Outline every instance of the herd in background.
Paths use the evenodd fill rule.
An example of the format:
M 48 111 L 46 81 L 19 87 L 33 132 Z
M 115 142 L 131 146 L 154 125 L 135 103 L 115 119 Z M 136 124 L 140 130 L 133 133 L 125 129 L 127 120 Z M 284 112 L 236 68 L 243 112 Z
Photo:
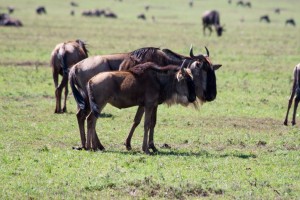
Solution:
M 11 26 L 20 27 L 24 24 L 18 19 L 9 16 L 14 13 L 15 9 L 13 6 L 7 6 L 7 13 L 0 13 L 0 26 Z M 103 17 L 115 19 L 119 16 L 108 8 L 106 9 L 94 9 L 82 11 L 80 15 L 87 17 Z M 221 36 L 223 31 L 224 31 L 223 27 L 219 23 L 219 18 L 220 20 L 219 14 L 217 10 L 213 10 L 210 12 L 216 12 L 215 16 L 217 16 L 218 20 L 214 20 L 211 22 L 207 22 L 207 19 L 203 19 L 204 15 L 207 15 L 207 11 L 202 15 L 203 30 L 205 36 L 205 29 L 208 28 L 211 34 L 212 30 L 211 26 L 214 27 L 218 36 Z M 253 8 L 252 2 L 248 1 L 244 1 L 240 0 L 233 2 L 233 0 L 228 0 L 228 4 L 236 4 L 236 6 L 249 8 Z M 70 5 L 72 8 L 69 14 L 73 16 L 76 15 L 75 8 L 80 6 L 77 2 L 72 1 L 71 0 Z M 271 23 L 271 18 L 269 14 L 265 14 L 259 17 L 259 21 L 262 22 Z M 47 14 L 45 6 L 40 6 L 36 8 L 36 14 L 40 15 Z M 289 18 L 285 20 L 285 25 L 296 26 L 296 22 L 294 18 Z M 143 13 L 137 14 L 137 19 L 143 20 L 147 20 L 147 14 Z M 282 12 L 282 9 L 277 7 L 278 8 L 274 8 L 274 13 L 278 15 Z M 144 7 L 145 13 L 151 9 L 151 5 L 145 5 Z M 194 0 L 189 0 L 189 5 L 191 8 L 194 7 Z M 157 20 L 153 14 L 151 18 L 154 23 Z M 244 19 L 242 17 L 241 22 L 244 22 Z M 121 2 L 123 0 L 115 0 Z

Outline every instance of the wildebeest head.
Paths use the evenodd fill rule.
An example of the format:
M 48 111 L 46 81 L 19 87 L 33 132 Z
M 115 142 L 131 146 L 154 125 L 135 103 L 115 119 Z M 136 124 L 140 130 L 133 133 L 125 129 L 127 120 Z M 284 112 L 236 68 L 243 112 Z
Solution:
M 217 92 L 216 81 L 215 70 L 219 69 L 222 65 L 218 64 L 215 65 L 211 63 L 210 59 L 209 58 L 209 52 L 207 48 L 205 46 L 207 55 L 200 54 L 196 56 L 194 56 L 193 52 L 193 48 L 191 45 L 190 53 L 190 57 L 194 60 L 190 66 L 189 67 L 191 70 L 193 76 L 193 80 L 195 85 L 196 94 L 199 100 L 203 102 L 208 101 L 212 101 L 216 98 Z
M 225 31 L 224 26 L 216 25 L 215 29 L 216 29 L 217 34 L 219 37 L 223 35 L 221 34 Z

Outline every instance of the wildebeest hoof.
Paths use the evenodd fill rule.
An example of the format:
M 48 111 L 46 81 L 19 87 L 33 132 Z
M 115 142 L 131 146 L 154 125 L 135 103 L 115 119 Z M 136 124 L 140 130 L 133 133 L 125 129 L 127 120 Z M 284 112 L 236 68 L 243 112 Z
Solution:
M 126 148 L 128 151 L 132 150 L 132 149 L 131 145 L 126 145 L 125 143 Z
M 284 121 L 283 125 L 284 124 L 286 127 L 288 125 L 287 121 Z
M 153 152 L 158 152 L 158 151 L 154 144 L 150 144 L 149 146 L 150 150 L 151 148 Z

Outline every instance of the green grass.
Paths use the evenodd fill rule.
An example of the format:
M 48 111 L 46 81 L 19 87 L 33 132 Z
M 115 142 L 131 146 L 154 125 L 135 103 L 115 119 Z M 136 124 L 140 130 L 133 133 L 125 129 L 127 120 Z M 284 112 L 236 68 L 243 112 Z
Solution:
M 201 198 L 218 199 L 300 199 L 300 136 L 299 125 L 286 127 L 282 125 L 285 113 L 292 80 L 293 67 L 299 62 L 300 48 L 300 15 L 297 10 L 300 4 L 297 0 L 278 0 L 252 1 L 253 8 L 243 8 L 235 6 L 235 0 L 231 6 L 225 0 L 207 1 L 194 1 L 194 8 L 189 8 L 187 1 L 173 0 L 166 1 L 156 0 L 149 1 L 135 0 L 112 1 L 106 0 L 97 1 L 93 0 L 79 1 L 79 8 L 71 8 L 68 2 L 53 0 L 14 0 L 6 1 L 0 0 L 1 12 L 5 12 L 5 7 L 9 5 L 16 7 L 13 17 L 21 19 L 24 25 L 22 28 L 0 27 L 0 199 L 197 199 Z M 80 141 L 76 118 L 76 104 L 71 94 L 68 100 L 68 113 L 60 115 L 53 114 L 55 105 L 53 80 L 49 65 L 50 53 L 57 43 L 78 38 L 86 40 L 91 55 L 128 52 L 141 47 L 150 46 L 169 48 L 181 54 L 188 54 L 190 43 L 195 46 L 195 53 L 204 52 L 204 45 L 209 48 L 212 62 L 224 64 L 217 72 L 218 97 L 215 101 L 202 105 L 198 110 L 177 106 L 168 107 L 164 105 L 159 107 L 157 125 L 155 131 L 155 142 L 160 152 L 149 157 L 141 152 L 143 125 L 138 126 L 132 141 L 133 151 L 127 151 L 123 144 L 133 120 L 136 108 L 118 110 L 109 105 L 105 107 L 104 112 L 113 116 L 97 120 L 97 132 L 107 151 L 100 152 L 74 151 L 71 147 L 79 145 Z M 221 23 L 226 25 L 226 31 L 220 39 L 213 33 L 211 37 L 203 37 L 201 22 L 201 14 L 208 9 L 218 9 L 221 14 Z M 120 19 L 88 18 L 80 16 L 81 11 L 96 8 L 108 8 L 117 13 Z M 45 5 L 48 13 L 44 16 L 37 16 L 34 9 L 40 5 Z M 273 22 L 269 24 L 259 23 L 259 17 L 267 13 Z M 296 20 L 297 27 L 284 26 L 285 20 L 291 17 Z M 145 22 L 137 20 L 136 16 L 144 12 L 148 18 Z M 281 14 L 277 15 L 272 11 L 277 7 L 283 8 Z M 144 5 L 152 6 L 148 12 L 144 11 Z M 75 17 L 69 15 L 71 9 L 76 11 Z M 155 16 L 157 22 L 152 22 L 151 16 Z

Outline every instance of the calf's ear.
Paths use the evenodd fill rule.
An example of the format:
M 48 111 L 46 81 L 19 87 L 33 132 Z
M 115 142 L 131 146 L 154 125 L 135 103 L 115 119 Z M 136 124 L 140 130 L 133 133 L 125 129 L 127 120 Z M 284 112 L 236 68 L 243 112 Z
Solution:
M 223 65 L 219 64 L 215 64 L 211 67 L 213 67 L 213 70 L 216 70 L 218 69 Z

